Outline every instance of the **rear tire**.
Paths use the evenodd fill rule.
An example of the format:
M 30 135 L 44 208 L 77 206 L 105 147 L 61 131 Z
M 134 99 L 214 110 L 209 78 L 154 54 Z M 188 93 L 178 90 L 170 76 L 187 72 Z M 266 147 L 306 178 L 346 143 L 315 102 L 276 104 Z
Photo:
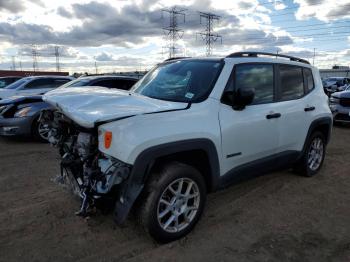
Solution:
M 300 160 L 295 164 L 294 169 L 297 173 L 307 177 L 311 177 L 318 173 L 318 172 L 322 166 L 324 160 L 326 147 L 326 140 L 324 136 L 321 132 L 317 131 L 310 135 L 312 136 L 308 139 L 304 154 Z
M 206 199 L 206 187 L 204 179 L 200 172 L 191 166 L 176 162 L 167 165 L 158 173 L 151 174 L 150 178 L 146 185 L 139 211 L 139 219 L 141 224 L 144 228 L 156 241 L 164 243 L 171 242 L 184 236 L 190 232 L 198 221 L 202 213 Z

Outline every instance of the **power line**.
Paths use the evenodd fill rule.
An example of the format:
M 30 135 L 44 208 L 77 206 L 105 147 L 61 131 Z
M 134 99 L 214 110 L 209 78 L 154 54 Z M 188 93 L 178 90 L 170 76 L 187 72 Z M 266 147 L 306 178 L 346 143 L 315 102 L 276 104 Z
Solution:
M 16 71 L 16 67 L 15 56 L 12 56 L 12 70 Z
M 59 72 L 60 72 L 60 62 L 59 57 L 60 55 L 59 50 L 59 46 L 56 46 L 54 47 L 55 49 L 56 65 L 56 71 Z
M 95 72 L 96 76 L 98 73 L 98 68 L 96 58 L 96 56 L 94 56 L 94 60 Z
M 314 26 L 325 25 L 338 24 L 349 23 L 349 21 L 335 21 L 333 22 L 329 22 L 319 23 L 307 25 L 291 26 L 287 27 L 283 27 L 283 29 L 299 28 L 312 27 Z
M 321 5 L 321 4 L 325 3 L 324 0 L 319 0 L 321 1 L 313 1 L 313 3 L 306 5 L 301 5 L 294 7 L 289 7 L 282 9 L 282 10 L 295 8 L 311 6 L 317 5 Z M 270 4 L 275 5 L 276 3 L 276 1 L 267 1 L 269 2 L 265 2 L 257 4 L 256 6 L 261 6 L 272 5 Z M 280 2 L 283 4 L 284 4 L 281 0 Z
M 289 36 L 277 36 L 272 33 L 267 34 L 264 36 L 259 36 L 255 33 L 251 33 L 253 34 L 246 34 L 241 37 L 238 35 L 234 35 L 235 38 L 236 36 L 237 41 L 245 41 L 258 40 L 262 40 L 269 39 L 269 37 L 270 37 L 274 38 L 270 40 L 280 40 L 287 37 L 289 38 Z M 300 37 L 309 38 L 314 38 L 318 41 L 323 38 L 332 39 L 333 35 L 335 37 L 341 37 L 343 34 L 345 38 L 346 37 L 350 34 L 350 32 L 336 32 L 332 33 L 322 33 L 316 34 L 298 35 L 294 35 L 291 37 L 297 37 L 302 38 Z
M 169 52 L 169 58 L 175 57 L 176 55 L 176 51 L 178 48 L 176 44 L 178 39 L 182 39 L 184 32 L 179 26 L 178 19 L 178 17 L 183 17 L 183 23 L 185 23 L 185 19 L 186 15 L 185 13 L 186 9 L 178 9 L 177 7 L 173 7 L 169 9 L 162 9 L 162 17 L 163 19 L 163 14 L 164 12 L 169 14 L 169 26 L 165 27 L 163 27 L 163 32 L 164 32 L 167 44 L 166 47 L 168 48 Z
M 287 32 L 291 33 L 292 32 L 299 32 L 312 31 L 316 31 L 329 29 L 342 28 L 349 28 L 349 25 L 345 26 L 334 26 L 330 28 L 319 28 L 305 29 L 299 30 L 301 29 L 295 30 L 288 30 Z
M 205 41 L 206 45 L 206 56 L 211 56 L 212 54 L 212 49 L 213 43 L 220 39 L 222 44 L 222 36 L 217 33 L 214 32 L 213 27 L 214 22 L 219 20 L 220 16 L 211 13 L 199 12 L 200 16 L 200 22 L 202 25 L 202 19 L 206 20 L 205 21 L 205 25 L 206 27 L 204 32 L 200 32 L 196 34 L 202 35 L 201 36 L 204 41 Z
M 37 54 L 38 54 L 37 51 L 37 46 L 33 44 L 32 46 L 32 50 L 33 64 L 33 69 L 34 73 L 36 71 L 38 67 Z
M 300 35 L 292 35 L 292 37 L 308 37 L 319 38 L 335 36 L 344 35 L 350 35 L 350 32 L 338 31 L 334 32 L 330 32 L 316 33 L 312 33 Z M 267 32 L 269 33 L 264 32 L 265 34 L 265 36 L 260 36 L 260 34 L 256 33 L 248 33 L 243 35 L 243 36 L 248 37 L 250 37 L 258 39 L 264 39 L 268 37 L 269 36 L 275 37 L 276 38 L 289 37 L 288 35 L 282 36 L 277 36 L 273 33 L 277 33 L 275 32 Z M 238 33 L 237 36 L 239 36 L 239 33 L 245 32 L 243 31 L 244 30 L 236 32 Z M 310 31 L 308 30 L 300 30 L 297 32 Z M 292 32 L 288 32 L 286 33 L 290 33 Z

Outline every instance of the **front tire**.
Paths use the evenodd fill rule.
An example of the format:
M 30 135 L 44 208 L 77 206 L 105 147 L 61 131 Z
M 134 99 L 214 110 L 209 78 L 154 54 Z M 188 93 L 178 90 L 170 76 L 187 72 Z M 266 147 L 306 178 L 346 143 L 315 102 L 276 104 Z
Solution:
M 300 160 L 296 164 L 294 170 L 298 173 L 305 176 L 310 177 L 314 176 L 318 172 L 322 166 L 324 160 L 326 147 L 326 140 L 324 136 L 320 131 L 315 131 L 311 136 L 307 143 L 307 145 L 304 154 Z
M 206 188 L 204 179 L 200 172 L 191 166 L 175 162 L 166 166 L 158 174 L 152 174 L 145 188 L 144 197 L 140 209 L 139 216 L 141 224 L 148 233 L 156 240 L 163 243 L 171 242 L 184 236 L 190 232 L 198 221 L 202 213 L 206 199 Z
M 49 142 L 48 141 L 49 128 L 42 123 L 38 121 L 38 118 L 37 118 L 33 120 L 32 129 L 32 134 L 35 140 L 45 143 Z

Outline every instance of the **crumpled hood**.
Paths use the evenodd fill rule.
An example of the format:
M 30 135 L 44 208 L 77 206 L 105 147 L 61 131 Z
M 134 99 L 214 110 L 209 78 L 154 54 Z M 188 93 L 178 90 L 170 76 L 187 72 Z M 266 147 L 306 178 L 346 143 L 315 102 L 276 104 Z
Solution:
M 75 87 L 73 88 L 57 89 L 46 93 L 43 97 L 44 101 L 56 107 L 68 117 L 81 126 L 88 128 L 93 128 L 96 122 L 102 122 L 141 114 L 157 112 L 171 110 L 182 109 L 186 108 L 187 103 L 170 102 L 151 98 L 133 93 L 125 91 L 100 87 Z

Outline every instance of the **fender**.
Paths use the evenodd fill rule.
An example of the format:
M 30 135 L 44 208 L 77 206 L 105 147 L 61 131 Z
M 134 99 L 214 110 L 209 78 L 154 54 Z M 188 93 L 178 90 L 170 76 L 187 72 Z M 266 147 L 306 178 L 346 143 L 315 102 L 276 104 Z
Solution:
M 119 198 L 116 203 L 114 211 L 114 219 L 117 224 L 121 224 L 125 221 L 132 206 L 144 187 L 145 182 L 148 176 L 153 164 L 157 158 L 173 154 L 193 150 L 202 150 L 206 152 L 209 159 L 211 172 L 210 181 L 211 182 L 210 189 L 215 190 L 218 188 L 220 175 L 220 171 L 218 154 L 214 143 L 208 139 L 190 139 L 188 140 L 178 141 L 159 145 L 149 148 L 140 153 L 136 159 L 128 180 L 125 183 L 120 193 Z

